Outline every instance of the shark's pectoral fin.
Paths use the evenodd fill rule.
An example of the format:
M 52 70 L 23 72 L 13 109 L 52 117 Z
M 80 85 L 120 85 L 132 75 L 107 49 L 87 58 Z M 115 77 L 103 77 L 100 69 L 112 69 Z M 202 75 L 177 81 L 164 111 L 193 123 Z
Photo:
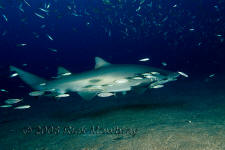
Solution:
M 87 91 L 81 91 L 77 92 L 82 98 L 88 101 L 94 98 L 97 94 L 97 92 Z

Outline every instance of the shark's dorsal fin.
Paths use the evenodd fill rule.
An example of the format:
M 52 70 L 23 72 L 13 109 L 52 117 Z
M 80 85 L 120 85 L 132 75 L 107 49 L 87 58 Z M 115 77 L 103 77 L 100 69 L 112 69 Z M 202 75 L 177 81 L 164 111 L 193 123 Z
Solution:
M 110 65 L 110 63 L 106 61 L 99 57 L 95 57 L 95 69 L 96 69 Z
M 65 68 L 60 66 L 59 68 L 58 66 L 58 69 L 57 74 L 60 75 L 70 75 L 72 73 L 66 69 Z

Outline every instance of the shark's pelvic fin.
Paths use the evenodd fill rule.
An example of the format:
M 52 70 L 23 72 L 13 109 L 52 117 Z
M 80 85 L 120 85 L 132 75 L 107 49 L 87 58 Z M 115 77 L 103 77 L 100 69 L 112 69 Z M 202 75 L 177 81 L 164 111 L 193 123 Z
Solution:
M 28 72 L 22 70 L 16 67 L 12 66 L 10 66 L 10 71 L 16 71 L 14 72 L 18 73 L 19 77 L 26 83 L 34 89 L 39 90 L 41 90 L 41 86 L 40 84 L 44 83 L 47 81 L 39 77 Z
M 110 63 L 106 61 L 99 57 L 95 57 L 95 69 L 96 69 L 106 66 L 110 65 Z
M 78 94 L 84 99 L 88 101 L 94 98 L 97 94 L 96 92 L 86 91 L 79 91 Z
M 58 69 L 57 74 L 60 75 L 66 74 L 70 74 L 72 73 L 63 67 L 59 66 Z

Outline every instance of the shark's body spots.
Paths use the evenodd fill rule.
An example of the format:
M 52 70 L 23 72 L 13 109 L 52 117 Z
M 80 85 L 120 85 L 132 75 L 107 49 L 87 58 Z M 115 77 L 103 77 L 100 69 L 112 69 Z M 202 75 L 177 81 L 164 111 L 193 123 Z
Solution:
M 88 82 L 92 83 L 96 83 L 102 81 L 99 79 L 93 79 Z

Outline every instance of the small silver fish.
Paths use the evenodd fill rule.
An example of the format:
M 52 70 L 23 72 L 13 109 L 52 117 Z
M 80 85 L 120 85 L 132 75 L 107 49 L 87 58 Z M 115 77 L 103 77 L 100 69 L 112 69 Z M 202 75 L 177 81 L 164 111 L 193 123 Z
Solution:
M 11 105 L 1 105 L 0 107 L 3 108 L 8 108 L 13 106 Z
M 7 90 L 3 89 L 0 90 L 2 92 L 9 92 Z
M 57 49 L 49 48 L 48 47 L 49 51 L 50 49 L 51 51 L 56 53 L 58 50 Z
M 163 67 L 164 66 L 167 66 L 167 63 L 166 62 L 162 62 Z
M 69 72 L 61 74 L 63 76 L 67 76 L 72 74 Z
M 173 8 L 176 8 L 177 6 L 177 4 L 173 5 Z
M 132 79 L 136 80 L 140 80 L 144 78 L 140 77 L 135 77 Z
M 48 13 L 48 10 L 41 8 L 39 8 L 40 10 L 46 13 Z
M 18 76 L 18 73 L 13 73 L 10 77 L 12 78 Z
M 208 76 L 211 78 L 215 77 L 215 74 L 212 74 Z
M 115 95 L 114 93 L 104 92 L 105 93 L 101 93 L 97 94 L 97 96 L 102 97 L 109 97 Z
M 36 16 L 42 19 L 46 18 L 45 17 L 37 13 L 34 13 Z
M 2 15 L 6 22 L 8 21 L 8 17 L 7 19 L 6 15 L 2 14 L 4 15 Z
M 49 3 L 46 7 L 48 10 L 50 8 L 50 4 Z
M 47 85 L 45 84 L 47 83 L 41 83 L 38 85 L 43 86 Z
M 141 7 L 140 5 L 136 10 L 136 12 L 140 11 Z
M 30 105 L 21 105 L 23 106 L 18 106 L 13 109 L 27 109 L 31 107 Z
M 151 72 L 152 75 L 157 75 L 161 73 L 158 72 Z
M 32 6 L 25 0 L 24 0 L 25 4 L 29 6 L 30 7 Z
M 62 94 L 55 96 L 58 98 L 67 97 L 71 96 L 68 94 Z
M 46 34 L 48 38 L 52 41 L 54 40 L 50 35 Z
M 22 8 L 23 4 L 21 3 L 19 6 L 19 10 L 24 13 L 24 9 Z
M 17 44 L 17 47 L 22 47 L 28 45 L 25 43 L 20 43 L 22 44 Z
M 22 101 L 24 99 L 8 99 L 4 101 L 6 102 L 4 103 L 9 104 L 14 104 Z
M 145 1 L 146 0 L 141 0 L 140 3 L 141 6 Z
M 156 79 L 156 77 L 152 75 L 146 75 L 143 77 L 150 79 Z
M 144 58 L 139 60 L 139 61 L 143 62 L 151 60 L 148 58 Z
M 152 87 L 153 88 L 155 88 L 155 89 L 164 87 L 164 85 L 157 85 Z
M 147 72 L 145 73 L 141 74 L 145 76 L 152 75 L 151 73 Z
M 182 72 L 178 71 L 179 74 L 187 78 L 189 76 L 187 74 Z
M 44 92 L 42 91 L 32 91 L 34 92 L 30 92 L 29 95 L 32 96 L 40 96 L 44 94 Z

